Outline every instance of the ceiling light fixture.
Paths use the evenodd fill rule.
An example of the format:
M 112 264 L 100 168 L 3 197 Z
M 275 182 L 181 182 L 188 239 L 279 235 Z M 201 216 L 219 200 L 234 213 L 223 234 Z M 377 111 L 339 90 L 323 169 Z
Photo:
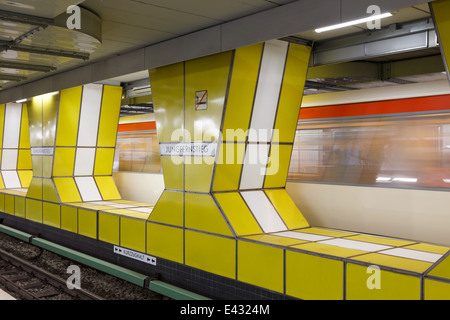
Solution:
M 144 86 L 140 87 L 137 87 L 132 89 L 132 91 L 134 94 L 151 93 L 151 87 L 149 86 Z
M 21 99 L 14 102 L 18 103 L 22 103 L 27 101 L 27 99 Z
M 393 16 L 392 15 L 392 14 L 388 12 L 389 13 L 378 14 L 380 15 L 374 15 L 364 18 L 351 21 L 338 24 L 321 28 L 315 29 L 315 32 L 319 33 L 332 30 L 336 30 L 337 29 L 355 25 L 372 21 L 389 17 Z

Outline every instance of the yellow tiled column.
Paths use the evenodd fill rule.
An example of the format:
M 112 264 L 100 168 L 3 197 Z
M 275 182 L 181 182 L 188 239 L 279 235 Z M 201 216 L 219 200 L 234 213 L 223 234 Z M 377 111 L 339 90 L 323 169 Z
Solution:
M 28 118 L 26 104 L 14 103 L 0 104 L 0 148 L 1 152 L 0 159 L 0 166 L 1 170 L 0 181 L 0 188 L 13 189 L 27 189 L 30 183 L 32 175 L 32 171 L 29 136 L 28 125 Z M 17 190 L 20 191 L 27 191 L 25 190 Z
M 149 218 L 146 252 L 231 278 L 236 277 L 236 238 L 244 235 L 287 230 L 309 226 L 285 190 L 286 180 L 310 54 L 310 47 L 275 40 L 164 67 L 149 70 L 165 185 L 165 189 Z M 241 269 L 242 281 L 253 281 L 260 276 L 250 273 L 251 266 L 247 265 Z M 278 283 L 272 286 L 278 290 L 283 287 Z M 161 246 L 160 238 L 168 241 Z M 283 255 L 273 254 L 278 258 Z
M 30 126 L 31 148 L 31 153 L 33 165 L 33 178 L 27 194 L 27 198 L 57 203 L 110 200 L 121 198 L 112 178 L 112 170 L 122 91 L 121 87 L 109 86 L 98 84 L 89 84 L 31 98 L 28 109 Z
M 440 47 L 445 66 L 446 66 L 447 75 L 450 81 L 449 67 L 450 67 L 450 10 L 450 0 L 439 0 L 435 1 L 429 3 L 431 9 L 435 25 L 436 32 L 438 33 Z

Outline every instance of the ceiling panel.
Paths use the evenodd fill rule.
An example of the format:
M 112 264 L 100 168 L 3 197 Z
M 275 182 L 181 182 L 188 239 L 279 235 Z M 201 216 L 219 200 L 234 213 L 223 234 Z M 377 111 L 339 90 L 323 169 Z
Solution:
M 161 13 L 168 12 L 172 15 L 178 13 L 183 15 L 186 14 L 199 18 L 206 18 L 222 22 L 227 21 L 248 15 L 257 12 L 275 7 L 279 5 L 268 1 L 260 0 L 249 1 L 229 0 L 226 1 L 220 0 L 148 0 L 130 0 L 130 4 L 135 3 L 146 6 L 146 11 L 160 11 Z
M 0 0 L 0 10 L 4 10 L 9 11 L 42 17 L 49 18 L 53 18 L 66 10 L 69 5 L 76 5 L 84 1 L 81 0 L 24 0 L 16 1 L 4 0 Z

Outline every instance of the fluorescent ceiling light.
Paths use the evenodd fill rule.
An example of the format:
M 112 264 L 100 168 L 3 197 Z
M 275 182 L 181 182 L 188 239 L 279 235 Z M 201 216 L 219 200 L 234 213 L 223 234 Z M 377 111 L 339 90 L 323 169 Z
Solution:
M 132 91 L 134 94 L 149 93 L 151 92 L 151 87 L 149 86 L 143 86 L 141 87 L 136 87 L 132 89 Z
M 350 26 L 368 22 L 392 16 L 390 12 L 378 15 L 374 15 L 364 18 L 351 21 L 338 24 L 326 27 L 315 29 L 315 32 L 319 33 L 327 31 L 333 30 Z
M 17 100 L 16 103 L 22 103 L 27 101 L 27 99 L 19 99 L 21 100 Z

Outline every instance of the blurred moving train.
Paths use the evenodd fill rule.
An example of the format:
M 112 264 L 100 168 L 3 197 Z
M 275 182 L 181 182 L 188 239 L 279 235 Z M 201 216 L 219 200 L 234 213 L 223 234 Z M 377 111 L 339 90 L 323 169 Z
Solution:
M 448 213 L 450 182 L 450 89 L 447 80 L 424 83 L 305 96 L 302 103 L 288 175 L 287 190 L 311 225 L 399 237 L 441 244 L 450 245 L 447 220 L 442 220 Z M 156 203 L 164 187 L 154 113 L 120 118 L 113 174 L 120 192 L 126 199 Z

